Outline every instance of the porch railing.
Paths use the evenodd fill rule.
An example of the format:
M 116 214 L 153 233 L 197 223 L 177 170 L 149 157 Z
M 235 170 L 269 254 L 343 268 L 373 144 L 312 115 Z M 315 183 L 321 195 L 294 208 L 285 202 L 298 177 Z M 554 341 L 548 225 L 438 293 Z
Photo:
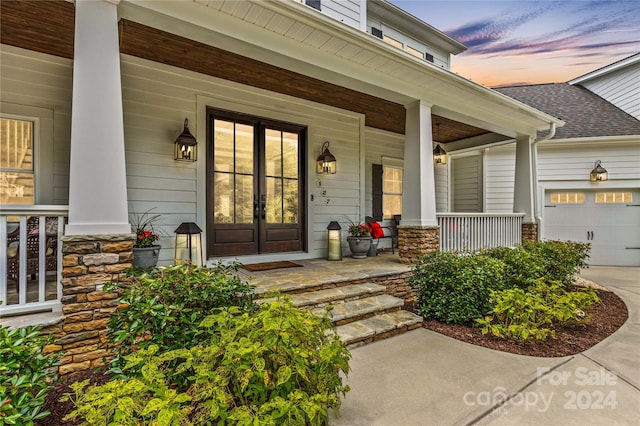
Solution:
M 0 207 L 0 317 L 42 311 L 57 311 L 61 309 L 62 288 L 61 283 L 62 248 L 60 242 L 63 233 L 65 220 L 68 215 L 68 207 L 55 205 L 43 206 L 5 206 Z
M 500 214 L 490 213 L 438 213 L 437 217 L 440 228 L 440 251 L 462 251 L 505 246 L 511 247 L 521 243 L 522 222 L 525 214 L 515 213 L 504 213 Z

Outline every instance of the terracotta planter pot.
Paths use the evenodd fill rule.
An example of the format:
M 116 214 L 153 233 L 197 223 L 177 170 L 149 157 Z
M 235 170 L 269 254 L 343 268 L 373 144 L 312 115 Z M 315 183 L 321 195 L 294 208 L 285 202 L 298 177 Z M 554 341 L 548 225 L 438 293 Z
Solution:
M 350 249 L 352 253 L 352 257 L 358 259 L 362 259 L 366 258 L 372 243 L 372 236 L 348 236 L 347 240 Z

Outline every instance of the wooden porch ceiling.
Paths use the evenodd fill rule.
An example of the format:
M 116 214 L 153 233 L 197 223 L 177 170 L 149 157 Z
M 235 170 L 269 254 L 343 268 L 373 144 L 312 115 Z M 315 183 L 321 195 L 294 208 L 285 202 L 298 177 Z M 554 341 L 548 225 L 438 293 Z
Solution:
M 120 49 L 122 53 L 224 79 L 364 114 L 367 126 L 404 134 L 405 120 L 405 109 L 403 105 L 268 64 L 228 51 L 134 22 L 122 19 L 120 23 Z M 0 42 L 6 44 L 66 58 L 73 59 L 75 8 L 74 4 L 63 0 L 39 1 L 0 1 Z M 432 115 L 432 133 L 435 141 L 446 143 L 490 133 L 489 131 L 439 116 Z

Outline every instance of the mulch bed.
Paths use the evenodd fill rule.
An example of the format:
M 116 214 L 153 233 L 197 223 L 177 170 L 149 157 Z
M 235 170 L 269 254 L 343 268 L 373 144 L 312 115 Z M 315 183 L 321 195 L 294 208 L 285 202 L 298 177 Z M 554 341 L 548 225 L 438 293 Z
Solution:
M 434 320 L 426 320 L 422 323 L 425 328 L 468 343 L 500 351 L 518 354 L 541 357 L 559 357 L 571 355 L 582 352 L 598 343 L 613 333 L 625 322 L 628 317 L 627 307 L 621 299 L 613 293 L 603 290 L 597 290 L 602 303 L 593 306 L 590 312 L 592 316 L 589 324 L 572 328 L 556 328 L 556 338 L 545 341 L 538 341 L 534 339 L 523 343 L 512 342 L 489 335 L 482 335 L 481 330 L 476 328 L 447 324 Z M 68 386 L 72 381 L 90 379 L 92 383 L 99 384 L 107 383 L 109 377 L 102 374 L 97 374 L 89 371 L 77 374 L 64 379 L 59 383 L 48 393 L 43 410 L 50 411 L 51 415 L 40 421 L 36 425 L 76 425 L 81 423 L 63 422 L 62 418 L 74 409 L 73 404 L 69 402 L 62 403 L 58 400 L 66 393 L 72 392 Z M 413 311 L 416 307 L 412 304 L 406 304 L 405 309 Z
M 592 316 L 588 325 L 581 325 L 571 328 L 555 327 L 556 339 L 550 338 L 545 341 L 530 339 L 525 342 L 516 342 L 498 338 L 489 334 L 483 335 L 480 328 L 476 328 L 443 323 L 439 321 L 430 319 L 423 322 L 423 327 L 447 336 L 472 344 L 504 352 L 539 357 L 561 357 L 575 354 L 585 351 L 609 336 L 624 324 L 628 317 L 627 307 L 619 297 L 610 291 L 597 290 L 601 303 L 593 306 L 590 311 Z M 405 309 L 412 310 L 415 306 L 405 306 Z

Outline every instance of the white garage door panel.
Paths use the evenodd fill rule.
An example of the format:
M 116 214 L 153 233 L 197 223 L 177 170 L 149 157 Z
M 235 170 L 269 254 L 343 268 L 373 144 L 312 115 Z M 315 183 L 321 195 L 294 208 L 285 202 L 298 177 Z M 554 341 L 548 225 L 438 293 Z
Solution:
M 597 191 L 556 190 L 548 191 L 545 197 L 545 207 L 541 235 L 543 239 L 566 240 L 590 243 L 592 247 L 589 263 L 593 265 L 634 266 L 640 266 L 640 191 L 627 189 L 623 192 L 632 192 L 633 201 L 629 203 L 595 203 L 595 196 Z M 586 196 L 583 204 L 555 204 L 551 202 L 550 194 L 561 192 L 573 193 L 580 192 Z

